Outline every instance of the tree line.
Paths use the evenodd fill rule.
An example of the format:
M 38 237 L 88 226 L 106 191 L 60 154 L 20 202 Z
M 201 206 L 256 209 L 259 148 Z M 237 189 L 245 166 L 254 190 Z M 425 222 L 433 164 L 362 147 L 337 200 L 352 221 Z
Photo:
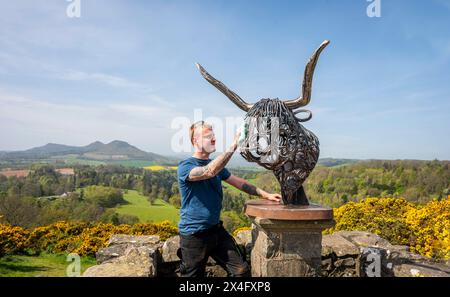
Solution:
M 179 208 L 181 203 L 176 171 L 165 170 L 159 171 L 150 171 L 140 168 L 117 165 L 101 165 L 97 166 L 83 165 L 74 165 L 74 175 L 63 175 L 57 172 L 53 166 L 46 164 L 38 164 L 31 167 L 31 172 L 25 177 L 7 177 L 0 174 L 0 216 L 0 220 L 25 227 L 41 224 L 48 224 L 60 219 L 79 219 L 88 221 L 123 222 L 132 223 L 137 221 L 136 217 L 115 214 L 112 207 L 123 202 L 121 196 L 125 190 L 135 190 L 148 197 L 149 203 L 153 203 L 157 199 L 162 199 Z M 304 184 L 308 198 L 313 202 L 332 207 L 337 207 L 351 201 L 357 202 L 368 197 L 402 197 L 413 203 L 423 204 L 435 198 L 439 200 L 450 196 L 450 161 L 425 161 L 403 160 L 393 161 L 371 160 L 333 167 L 317 166 Z M 243 212 L 245 201 L 256 198 L 234 189 L 224 183 L 223 213 L 222 218 L 229 229 L 248 225 L 249 221 Z M 245 179 L 251 179 L 255 185 L 267 191 L 280 193 L 280 187 L 272 172 L 266 170 L 252 171 L 241 169 L 231 169 L 232 173 Z M 39 197 L 58 196 L 67 193 L 66 199 L 35 199 Z M 114 194 L 114 189 L 121 190 Z M 87 197 L 98 197 L 93 200 Z

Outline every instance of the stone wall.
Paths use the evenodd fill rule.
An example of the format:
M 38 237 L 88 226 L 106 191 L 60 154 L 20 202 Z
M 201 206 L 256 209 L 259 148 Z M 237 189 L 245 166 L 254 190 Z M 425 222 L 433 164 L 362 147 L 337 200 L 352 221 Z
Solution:
M 323 235 L 321 255 L 322 263 L 322 277 L 355 277 L 398 276 L 402 277 L 417 276 L 450 276 L 450 262 L 438 262 L 407 251 L 407 247 L 391 245 L 388 241 L 374 234 L 360 231 L 343 231 L 328 235 Z M 175 236 L 168 239 L 164 242 L 160 241 L 158 236 L 147 236 L 113 235 L 110 239 L 108 246 L 96 252 L 97 265 L 88 268 L 83 275 L 88 277 L 95 276 L 108 276 L 175 277 L 179 276 L 179 237 Z M 247 259 L 250 264 L 250 254 L 253 247 L 251 230 L 240 232 L 235 238 L 242 251 L 246 252 Z M 210 259 L 207 264 L 206 273 L 208 277 L 226 276 L 225 270 Z
M 420 255 L 408 252 L 408 246 L 403 246 L 393 245 L 388 241 L 372 233 L 357 231 L 342 231 L 329 235 L 323 236 L 322 245 L 322 276 L 337 277 L 399 277 L 422 276 L 450 276 L 450 264 L 447 262 L 441 262 L 420 256 Z

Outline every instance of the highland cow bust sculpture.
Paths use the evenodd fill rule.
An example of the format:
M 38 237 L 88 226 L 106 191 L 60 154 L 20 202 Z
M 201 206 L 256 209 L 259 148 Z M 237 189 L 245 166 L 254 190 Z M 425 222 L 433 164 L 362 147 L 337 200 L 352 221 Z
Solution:
M 248 104 L 235 93 L 229 89 L 221 82 L 210 75 L 201 65 L 197 64 L 202 76 L 226 96 L 241 109 L 246 112 L 245 120 L 247 131 L 245 139 L 240 145 L 241 154 L 248 162 L 255 162 L 265 168 L 273 171 L 281 187 L 282 201 L 284 205 L 308 205 L 309 203 L 302 185 L 314 168 L 319 158 L 319 140 L 312 132 L 303 127 L 300 123 L 310 120 L 312 116 L 311 111 L 299 108 L 307 105 L 311 99 L 312 80 L 315 67 L 321 51 L 330 43 L 326 39 L 312 55 L 305 68 L 301 96 L 293 100 L 263 99 L 254 104 Z M 306 113 L 307 117 L 303 118 L 296 117 L 300 113 Z

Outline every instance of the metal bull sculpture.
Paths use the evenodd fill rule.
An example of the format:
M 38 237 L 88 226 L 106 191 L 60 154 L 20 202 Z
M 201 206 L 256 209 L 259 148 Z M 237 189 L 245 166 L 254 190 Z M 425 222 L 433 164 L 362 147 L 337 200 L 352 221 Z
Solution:
M 241 154 L 248 162 L 255 162 L 267 169 L 272 170 L 281 186 L 282 202 L 286 205 L 308 205 L 309 203 L 302 185 L 314 168 L 319 158 L 319 140 L 312 132 L 303 127 L 300 123 L 310 120 L 312 116 L 311 111 L 303 109 L 297 110 L 295 109 L 305 106 L 310 102 L 313 73 L 321 51 L 330 43 L 326 39 L 316 50 L 309 60 L 305 68 L 301 96 L 293 100 L 263 99 L 254 104 L 248 104 L 235 93 L 209 74 L 201 65 L 197 64 L 202 76 L 226 96 L 241 109 L 246 112 L 245 120 L 248 130 L 245 140 L 240 145 Z M 308 114 L 306 118 L 299 118 L 295 115 L 303 112 Z

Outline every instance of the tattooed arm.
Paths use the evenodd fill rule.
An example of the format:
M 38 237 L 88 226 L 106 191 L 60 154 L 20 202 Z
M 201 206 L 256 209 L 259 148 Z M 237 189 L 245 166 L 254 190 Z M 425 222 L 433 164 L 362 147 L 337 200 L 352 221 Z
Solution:
M 188 178 L 189 181 L 198 181 L 207 179 L 211 178 L 215 176 L 224 168 L 231 158 L 233 154 L 237 148 L 237 141 L 239 134 L 235 138 L 232 145 L 229 148 L 229 149 L 217 157 L 207 165 L 193 168 L 190 172 Z
M 250 195 L 258 196 L 263 198 L 266 199 L 276 201 L 280 201 L 282 195 L 278 194 L 272 194 L 265 191 L 247 182 L 246 180 L 236 176 L 232 175 L 227 179 L 225 181 L 229 184 Z

